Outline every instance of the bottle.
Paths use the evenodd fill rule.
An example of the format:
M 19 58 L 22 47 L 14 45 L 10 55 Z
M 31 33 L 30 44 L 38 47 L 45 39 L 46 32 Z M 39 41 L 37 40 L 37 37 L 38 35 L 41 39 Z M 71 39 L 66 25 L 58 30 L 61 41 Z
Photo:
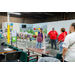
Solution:
M 46 51 L 46 47 L 44 45 L 44 54 Z

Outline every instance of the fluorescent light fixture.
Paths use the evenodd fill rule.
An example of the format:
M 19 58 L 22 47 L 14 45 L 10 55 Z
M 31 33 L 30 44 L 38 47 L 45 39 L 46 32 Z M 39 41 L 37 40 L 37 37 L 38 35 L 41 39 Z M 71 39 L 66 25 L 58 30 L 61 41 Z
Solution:
M 10 12 L 10 14 L 21 15 L 21 13 L 14 12 Z
M 69 12 L 64 12 L 67 13 Z
M 54 14 L 44 13 L 48 15 L 52 15 Z

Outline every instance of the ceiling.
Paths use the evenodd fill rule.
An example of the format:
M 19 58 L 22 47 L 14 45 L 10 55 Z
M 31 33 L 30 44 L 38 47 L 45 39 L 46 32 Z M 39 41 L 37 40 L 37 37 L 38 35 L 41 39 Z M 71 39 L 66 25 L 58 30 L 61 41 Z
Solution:
M 50 17 L 54 16 L 58 14 L 62 14 L 67 13 L 69 12 L 18 12 L 16 13 L 21 13 L 21 15 L 18 15 L 10 14 L 10 16 L 17 17 L 22 17 L 20 18 L 24 17 L 23 18 L 27 17 L 31 17 L 42 18 L 50 16 Z M 0 15 L 5 15 L 6 17 L 7 13 L 8 12 L 0 12 Z

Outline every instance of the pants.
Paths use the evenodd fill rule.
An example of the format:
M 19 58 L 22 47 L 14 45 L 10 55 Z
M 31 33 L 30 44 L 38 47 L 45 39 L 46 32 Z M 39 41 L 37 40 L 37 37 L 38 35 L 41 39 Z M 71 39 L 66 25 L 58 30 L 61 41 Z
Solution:
M 37 42 L 36 48 L 38 48 L 39 43 L 40 45 L 40 50 L 42 46 L 42 42 Z
M 55 50 L 57 48 L 56 43 L 56 39 L 52 40 L 54 39 L 51 39 L 51 48 L 53 48 L 53 42 L 55 46 Z
M 62 53 L 63 47 L 62 48 L 63 43 L 62 41 L 59 45 L 59 49 L 60 53 Z

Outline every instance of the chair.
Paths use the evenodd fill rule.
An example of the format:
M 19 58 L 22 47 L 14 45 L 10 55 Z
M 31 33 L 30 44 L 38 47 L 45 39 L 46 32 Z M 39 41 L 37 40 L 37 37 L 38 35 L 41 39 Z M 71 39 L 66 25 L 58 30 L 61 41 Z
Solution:
M 20 57 L 21 62 L 37 62 L 38 60 L 38 55 L 33 55 L 29 56 L 27 55 L 31 53 L 26 54 L 28 53 L 25 53 L 27 52 L 21 51 L 22 52 L 21 55 L 21 59 Z M 36 58 L 33 58 L 34 57 Z
M 5 55 L 0 54 L 0 63 L 5 57 Z
M 38 55 L 34 55 L 30 56 L 30 52 L 26 51 L 25 53 L 23 50 L 24 49 L 19 49 L 15 47 L 13 47 L 13 50 L 20 51 L 21 52 L 21 56 L 20 61 L 23 62 L 34 62 L 38 60 Z M 37 58 L 32 58 L 35 57 Z
M 21 52 L 22 51 L 18 51 L 14 52 L 6 53 L 5 56 L 6 62 L 18 62 L 18 59 L 20 62 Z

